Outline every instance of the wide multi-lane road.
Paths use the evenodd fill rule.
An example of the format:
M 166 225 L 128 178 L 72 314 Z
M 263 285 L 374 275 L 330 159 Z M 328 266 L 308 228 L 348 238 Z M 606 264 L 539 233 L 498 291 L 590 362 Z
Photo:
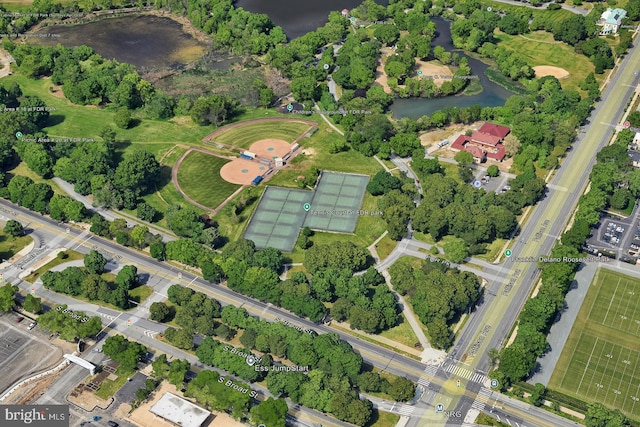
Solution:
M 510 332 L 521 309 L 532 290 L 539 272 L 535 262 L 518 261 L 518 259 L 548 255 L 551 249 L 563 231 L 572 212 L 586 186 L 597 152 L 608 143 L 615 127 L 619 122 L 638 82 L 637 70 L 640 63 L 640 50 L 636 45 L 621 62 L 618 72 L 613 76 L 591 116 L 587 130 L 580 133 L 570 152 L 552 181 L 543 200 L 534 207 L 525 225 L 511 246 L 512 256 L 503 263 L 507 278 L 498 285 L 490 284 L 490 289 L 498 289 L 497 293 L 485 293 L 483 304 L 467 323 L 445 364 L 455 373 L 461 369 L 486 371 L 489 366 L 488 349 L 501 347 Z M 486 410 L 486 395 L 491 392 L 458 375 L 452 375 L 446 385 L 425 402 L 434 405 L 441 401 L 447 402 L 445 410 L 453 411 L 454 415 L 461 413 L 462 417 L 451 417 L 441 416 L 438 424 L 429 415 L 427 421 L 420 421 L 415 416 L 409 425 L 426 425 L 461 424 L 469 409 Z M 478 393 L 478 397 L 473 400 L 466 398 L 461 389 Z M 544 419 L 527 425 L 544 425 Z M 457 387 L 457 380 L 461 381 L 460 388 Z M 522 416 L 520 421 L 526 421 L 526 416 Z
M 224 287 L 213 285 L 187 272 L 182 272 L 182 283 L 188 284 L 191 288 L 202 291 L 217 299 L 224 305 L 229 304 L 245 307 L 251 314 L 269 321 L 284 320 L 296 327 L 314 330 L 319 333 L 336 333 L 356 349 L 367 363 L 389 372 L 400 375 L 417 382 L 426 390 L 424 395 L 430 395 L 444 384 L 449 374 L 440 369 L 436 376 L 437 367 L 424 364 L 419 361 L 399 354 L 391 350 L 334 330 L 323 325 L 318 325 L 279 309 L 236 293 Z M 57 222 L 0 199 L 0 213 L 18 220 L 36 230 L 49 242 L 55 241 L 67 245 L 73 241 L 76 249 L 85 252 L 94 247 L 109 255 L 118 256 L 118 262 L 136 265 L 140 271 L 167 278 L 172 277 L 177 278 L 178 269 L 112 242 Z M 501 404 L 503 412 L 516 414 L 522 412 L 533 414 L 540 411 L 541 417 L 548 414 L 554 421 L 547 425 L 568 426 L 574 425 L 566 420 L 520 402 L 507 402 Z M 140 318 L 133 318 L 130 327 L 139 331 L 140 337 L 147 337 L 154 332 L 164 330 L 165 326 Z M 98 307 L 95 311 L 110 322 L 121 313 Z M 12 267 L 4 270 L 6 280 L 14 280 L 19 270 Z M 470 377 L 477 387 L 487 380 L 483 375 L 476 373 Z M 14 282 L 29 291 L 32 285 L 17 280 Z M 425 404 L 419 402 L 413 410 L 404 412 L 420 412 L 420 406 Z M 467 391 L 469 399 L 475 399 L 475 392 Z M 122 325 L 127 324 L 122 316 L 117 322 Z M 522 405 L 528 408 L 525 412 L 521 409 Z M 57 296 L 61 298 L 69 298 L 62 295 Z

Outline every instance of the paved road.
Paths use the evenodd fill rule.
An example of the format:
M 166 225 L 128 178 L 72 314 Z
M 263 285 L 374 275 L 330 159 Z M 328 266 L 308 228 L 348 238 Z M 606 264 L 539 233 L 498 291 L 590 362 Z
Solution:
M 136 225 L 144 225 L 149 227 L 151 233 L 160 234 L 162 237 L 164 242 L 172 241 L 177 239 L 177 236 L 170 232 L 155 225 L 127 215 L 117 210 L 93 206 L 92 202 L 89 198 L 78 193 L 74 189 L 74 185 L 57 177 L 53 177 L 54 181 L 72 198 L 82 203 L 88 211 L 100 213 L 107 220 L 112 221 L 117 218 L 121 218 L 126 220 L 129 227 L 132 227 Z
M 500 283 L 501 293 L 493 295 L 485 293 L 485 302 L 466 324 L 450 355 L 451 360 L 466 357 L 465 363 L 457 362 L 459 366 L 482 371 L 489 368 L 488 349 L 501 347 L 534 285 L 539 272 L 535 263 L 518 261 L 517 258 L 537 257 L 548 254 L 565 227 L 569 214 L 574 208 L 588 181 L 588 176 L 595 162 L 595 155 L 610 140 L 611 132 L 622 116 L 626 105 L 625 100 L 630 99 L 639 78 L 634 75 L 636 64 L 640 63 L 640 51 L 636 45 L 622 61 L 619 70 L 612 78 L 590 118 L 588 130 L 579 136 L 552 182 L 544 198 L 533 210 L 517 241 L 510 247 L 514 255 L 502 264 L 508 272 L 508 281 Z M 442 393 L 443 398 L 450 398 L 450 408 L 467 413 L 473 407 L 461 398 Z M 410 426 L 425 425 L 412 418 Z
M 224 287 L 212 285 L 187 272 L 183 272 L 182 277 L 183 283 L 196 290 L 201 291 L 219 300 L 223 305 L 230 304 L 244 307 L 251 314 L 268 321 L 284 320 L 298 327 L 312 329 L 319 333 L 335 333 L 348 342 L 360 353 L 366 362 L 383 370 L 405 377 L 418 383 L 430 391 L 424 394 L 430 396 L 442 386 L 451 374 L 446 371 L 450 366 L 430 366 L 382 347 L 341 332 L 336 331 L 324 325 L 317 325 L 282 310 L 236 293 Z M 61 235 L 64 246 L 71 247 L 70 241 L 76 242 L 80 241 L 82 246 L 76 249 L 85 252 L 94 246 L 107 253 L 117 254 L 121 263 L 137 265 L 139 272 L 148 272 L 165 277 L 176 277 L 178 270 L 174 267 L 147 257 L 132 250 L 95 236 L 86 237 L 87 233 L 71 228 L 69 234 L 65 236 L 66 226 L 0 199 L 0 211 L 8 214 L 25 223 L 29 223 L 41 233 L 52 239 Z M 150 345 L 168 354 L 177 350 L 152 338 L 153 332 L 164 330 L 164 326 L 142 318 L 120 317 L 118 312 L 102 308 L 95 308 L 96 312 L 109 321 L 113 328 L 145 344 Z M 468 375 L 479 391 L 480 384 L 487 381 L 482 373 L 469 371 Z M 574 426 L 562 418 L 549 414 L 554 420 L 554 426 L 565 427 Z M 17 270 L 10 271 L 4 270 L 5 278 L 12 280 L 17 276 Z M 518 407 L 511 404 L 505 404 L 505 412 L 519 411 Z M 471 400 L 476 397 L 477 391 L 465 390 Z M 30 284 L 19 281 L 17 285 L 24 289 L 30 288 Z M 420 401 L 415 407 L 427 408 L 428 404 Z M 93 314 L 91 307 L 87 307 L 87 314 Z M 535 413 L 536 408 L 529 407 L 530 413 Z M 55 298 L 68 298 L 65 296 L 56 294 Z M 127 319 L 131 319 L 131 326 L 127 326 Z

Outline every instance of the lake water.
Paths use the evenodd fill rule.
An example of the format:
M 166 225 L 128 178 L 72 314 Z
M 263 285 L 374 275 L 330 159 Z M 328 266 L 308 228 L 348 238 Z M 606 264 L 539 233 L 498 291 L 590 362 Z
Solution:
M 432 99 L 424 98 L 417 98 L 395 99 L 390 109 L 395 118 L 409 117 L 416 119 L 424 115 L 430 115 L 434 112 L 448 106 L 460 108 L 473 106 L 477 104 L 483 107 L 492 107 L 504 105 L 506 101 L 513 93 L 489 80 L 483 72 L 489 67 L 479 60 L 469 57 L 458 50 L 458 54 L 467 58 L 473 75 L 478 77 L 483 90 L 480 94 L 469 96 L 459 95 Z M 437 31 L 437 36 L 434 40 L 432 46 L 438 45 L 444 47 L 448 51 L 455 50 L 451 37 L 449 22 L 439 18 L 433 18 Z
M 350 10 L 362 3 L 362 0 L 313 0 L 309 1 L 291 0 L 237 0 L 234 7 L 241 7 L 248 11 L 267 14 L 276 25 L 281 26 L 289 38 L 295 38 L 314 30 L 324 25 L 327 21 L 328 14 L 332 11 L 340 11 L 346 8 Z M 376 0 L 376 3 L 386 6 L 389 0 Z
M 189 34 L 183 31 L 181 24 L 169 18 L 150 15 L 130 15 L 119 17 L 103 19 L 84 24 L 69 26 L 55 25 L 40 28 L 36 33 L 58 35 L 54 37 L 33 37 L 28 40 L 35 44 L 54 46 L 59 43 L 67 47 L 71 47 L 85 44 L 90 46 L 101 55 L 106 58 L 132 64 L 141 69 L 147 69 L 183 66 L 202 57 L 207 50 L 205 46 Z

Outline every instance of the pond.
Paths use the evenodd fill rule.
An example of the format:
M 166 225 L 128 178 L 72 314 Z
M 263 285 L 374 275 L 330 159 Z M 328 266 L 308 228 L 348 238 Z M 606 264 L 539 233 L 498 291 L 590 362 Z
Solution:
M 289 0 L 237 0 L 234 5 L 240 7 L 250 12 L 267 14 L 276 25 L 281 26 L 290 39 L 298 37 L 312 31 L 324 25 L 327 21 L 328 14 L 332 11 L 340 11 L 346 8 L 350 10 L 362 3 L 362 0 L 321 0 L 311 1 Z M 377 4 L 388 6 L 388 0 L 376 0 Z
M 83 24 L 69 26 L 55 25 L 40 28 L 35 33 L 42 35 L 51 34 L 51 37 L 30 37 L 28 41 L 42 45 L 54 46 L 59 43 L 66 47 L 71 47 L 85 44 L 91 46 L 98 53 L 106 58 L 132 64 L 141 69 L 178 68 L 195 61 L 204 55 L 207 50 L 206 46 L 184 31 L 181 24 L 169 18 L 144 14 L 146 15 L 132 15 L 103 19 Z
M 457 108 L 468 107 L 478 104 L 483 107 L 492 107 L 504 105 L 506 101 L 513 93 L 488 79 L 484 73 L 488 66 L 483 62 L 465 55 L 454 47 L 451 37 L 450 22 L 440 18 L 434 18 L 432 22 L 436 23 L 437 32 L 432 45 L 442 46 L 448 51 L 455 50 L 462 57 L 467 58 L 473 75 L 477 76 L 483 89 L 480 94 L 469 96 L 461 95 L 430 99 L 426 98 L 417 98 L 395 99 L 390 109 L 395 118 L 409 117 L 416 119 L 424 115 L 430 115 L 434 112 L 448 106 Z

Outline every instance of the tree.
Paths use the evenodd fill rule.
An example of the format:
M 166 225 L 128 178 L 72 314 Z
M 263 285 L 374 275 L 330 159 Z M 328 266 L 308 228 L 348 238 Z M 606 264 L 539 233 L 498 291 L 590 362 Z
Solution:
M 138 218 L 148 222 L 153 222 L 158 214 L 158 211 L 152 206 L 146 203 L 140 203 L 137 207 L 136 211 Z
M 163 322 L 168 319 L 171 313 L 170 309 L 165 303 L 161 302 L 153 302 L 149 308 L 150 314 L 150 319 L 157 322 Z
M 469 255 L 466 242 L 463 239 L 457 238 L 447 243 L 443 246 L 444 251 L 447 258 L 452 261 L 458 263 L 462 262 Z
M 500 175 L 500 171 L 497 165 L 492 165 L 487 168 L 487 174 L 491 177 L 496 177 Z
M 33 296 L 33 295 L 29 293 L 25 298 L 25 300 L 23 303 L 23 307 L 25 310 L 35 314 L 38 314 L 42 312 L 42 309 L 41 298 L 37 298 Z
M 150 188 L 154 186 L 160 173 L 160 164 L 151 153 L 145 150 L 138 149 L 119 163 L 114 174 L 114 183 L 118 189 L 129 189 L 136 195 L 143 194 Z
M 374 196 L 382 195 L 389 191 L 394 189 L 399 190 L 402 186 L 402 181 L 390 173 L 385 171 L 378 171 L 374 176 L 368 184 L 367 187 L 367 191 Z
M 585 419 L 585 425 L 588 427 L 622 427 L 630 425 L 628 419 L 622 414 L 618 410 L 612 411 L 599 402 L 596 402 L 587 404 L 587 411 Z
M 186 374 L 188 373 L 191 367 L 190 363 L 186 360 L 182 359 L 178 359 L 171 362 L 168 375 L 167 377 L 169 382 L 170 383 L 178 387 L 182 386 L 184 382 Z
M 530 403 L 535 406 L 540 406 L 543 404 L 545 392 L 546 392 L 546 389 L 544 385 L 540 383 L 536 383 L 530 397 L 529 398 Z
M 285 427 L 285 420 L 288 409 L 285 399 L 274 399 L 270 397 L 269 398 L 259 403 L 258 405 L 251 408 L 250 412 L 252 421 L 256 424 L 262 424 L 275 427 Z
M 612 208 L 620 210 L 626 209 L 629 204 L 631 197 L 631 193 L 628 189 L 622 188 L 617 188 L 614 192 L 610 199 L 610 204 Z
M 13 220 L 8 220 L 4 228 L 3 232 L 12 236 L 12 237 L 16 237 L 20 236 L 24 233 L 24 229 L 22 225 L 19 221 Z
M 120 270 L 116 276 L 116 284 L 121 287 L 127 290 L 133 289 L 139 285 L 139 278 L 137 274 L 137 268 L 132 265 L 126 265 Z
M 454 157 L 454 159 L 459 165 L 463 166 L 467 166 L 473 164 L 473 155 L 469 152 L 464 150 L 460 150 Z
M 315 100 L 317 96 L 317 83 L 315 77 L 311 76 L 305 76 L 296 78 L 291 81 L 291 90 L 296 100 L 301 102 L 311 100 Z
M 90 273 L 97 274 L 101 274 L 104 272 L 104 268 L 107 263 L 106 258 L 99 252 L 95 250 L 91 250 L 89 253 L 84 256 L 84 263 L 85 267 Z
M 18 287 L 8 283 L 0 288 L 0 312 L 8 312 L 16 305 L 14 300 L 15 295 L 18 291 Z
M 151 244 L 149 248 L 150 250 L 150 255 L 154 258 L 158 260 L 164 260 L 165 256 L 165 246 L 163 242 L 159 241 Z
M 394 399 L 399 402 L 403 402 L 411 400 L 415 395 L 415 390 L 416 386 L 413 382 L 405 378 L 401 377 L 397 377 L 395 380 L 390 383 L 385 392 L 390 395 Z
M 114 124 L 121 129 L 127 129 L 131 127 L 133 121 L 129 109 L 123 108 L 117 111 L 114 116 Z
M 414 152 L 414 150 L 418 149 L 422 147 L 419 138 L 416 134 L 412 133 L 407 133 L 403 134 L 402 133 L 394 135 L 390 139 L 390 145 L 393 150 L 397 155 L 401 157 L 405 157 Z
M 214 262 L 209 259 L 204 259 L 200 264 L 201 271 L 205 280 L 212 283 L 220 283 L 223 277 L 223 271 L 222 267 L 218 264 Z
M 170 206 L 165 213 L 168 227 L 179 236 L 184 237 L 197 237 L 204 229 L 204 224 L 196 211 L 190 208 L 182 208 L 178 205 L 174 206 Z

